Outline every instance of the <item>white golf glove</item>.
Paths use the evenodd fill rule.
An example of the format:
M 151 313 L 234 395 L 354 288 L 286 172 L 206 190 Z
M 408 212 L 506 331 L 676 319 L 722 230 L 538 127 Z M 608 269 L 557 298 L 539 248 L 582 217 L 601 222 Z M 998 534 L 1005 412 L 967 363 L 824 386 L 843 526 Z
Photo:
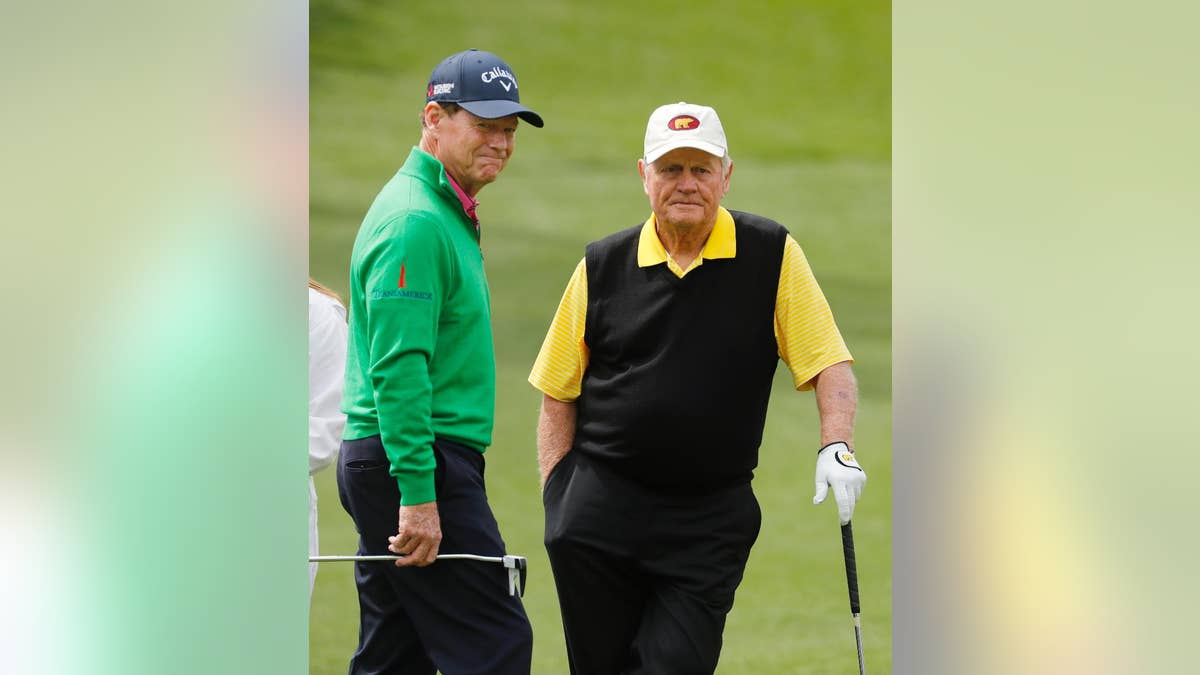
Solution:
M 825 499 L 831 486 L 837 506 L 840 522 L 843 526 L 851 520 L 856 502 L 861 496 L 866 480 L 866 473 L 858 464 L 852 451 L 845 442 L 838 441 L 824 447 L 818 452 L 815 475 L 816 492 L 813 500 L 813 504 L 821 504 Z

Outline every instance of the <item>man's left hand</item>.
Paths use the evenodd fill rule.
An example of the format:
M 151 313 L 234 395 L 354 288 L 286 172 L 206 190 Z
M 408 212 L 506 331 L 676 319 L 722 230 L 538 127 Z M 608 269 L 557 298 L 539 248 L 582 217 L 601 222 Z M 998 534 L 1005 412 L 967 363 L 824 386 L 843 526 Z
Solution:
M 831 486 L 833 491 L 838 510 L 840 523 L 844 525 L 851 520 L 856 502 L 861 496 L 866 480 L 866 473 L 858 464 L 854 454 L 847 443 L 838 441 L 825 446 L 818 453 L 815 476 L 816 493 L 813 500 L 813 504 L 821 504 L 825 499 Z

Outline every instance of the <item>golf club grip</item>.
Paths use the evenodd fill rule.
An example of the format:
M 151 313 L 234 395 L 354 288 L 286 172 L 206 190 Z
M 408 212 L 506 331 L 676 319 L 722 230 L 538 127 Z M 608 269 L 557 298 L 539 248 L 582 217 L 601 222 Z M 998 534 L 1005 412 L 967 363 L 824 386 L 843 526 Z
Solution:
M 852 614 L 860 614 L 859 594 L 853 536 L 851 523 L 847 523 L 841 526 L 843 549 L 851 610 Z

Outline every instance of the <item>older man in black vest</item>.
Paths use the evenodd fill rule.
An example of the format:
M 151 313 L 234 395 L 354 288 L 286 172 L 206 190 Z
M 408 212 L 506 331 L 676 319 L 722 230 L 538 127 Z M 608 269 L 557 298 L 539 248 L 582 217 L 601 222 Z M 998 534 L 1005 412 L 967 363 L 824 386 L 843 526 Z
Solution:
M 852 360 L 798 243 L 782 225 L 762 217 L 721 207 L 734 169 L 723 128 L 714 109 L 682 102 L 658 107 L 649 118 L 639 172 L 653 212 L 644 223 L 590 244 L 572 276 L 529 379 L 544 395 L 537 436 L 546 516 L 545 540 L 558 592 L 573 675 L 714 673 L 719 658 L 724 624 L 760 526 L 761 512 L 751 487 L 775 368 L 781 358 L 789 367 L 797 390 L 815 389 L 821 421 L 821 445 L 817 457 L 817 504 L 832 486 L 842 522 L 848 522 L 867 476 L 854 460 L 852 432 L 857 400 Z

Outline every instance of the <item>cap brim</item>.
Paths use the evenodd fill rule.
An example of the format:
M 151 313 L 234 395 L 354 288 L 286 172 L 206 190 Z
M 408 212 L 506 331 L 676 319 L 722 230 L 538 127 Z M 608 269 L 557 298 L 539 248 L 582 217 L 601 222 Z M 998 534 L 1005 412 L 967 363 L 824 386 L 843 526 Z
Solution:
M 698 149 L 720 158 L 726 155 L 726 149 L 714 144 L 699 139 L 689 138 L 682 138 L 673 140 L 657 147 L 650 151 L 647 151 L 644 158 L 647 163 L 652 163 L 670 151 L 680 148 L 686 147 Z
M 460 101 L 455 103 L 478 117 L 486 119 L 496 119 L 515 114 L 528 123 L 539 128 L 543 127 L 544 123 L 541 117 L 533 111 L 516 102 L 507 100 L 488 100 L 484 101 Z

